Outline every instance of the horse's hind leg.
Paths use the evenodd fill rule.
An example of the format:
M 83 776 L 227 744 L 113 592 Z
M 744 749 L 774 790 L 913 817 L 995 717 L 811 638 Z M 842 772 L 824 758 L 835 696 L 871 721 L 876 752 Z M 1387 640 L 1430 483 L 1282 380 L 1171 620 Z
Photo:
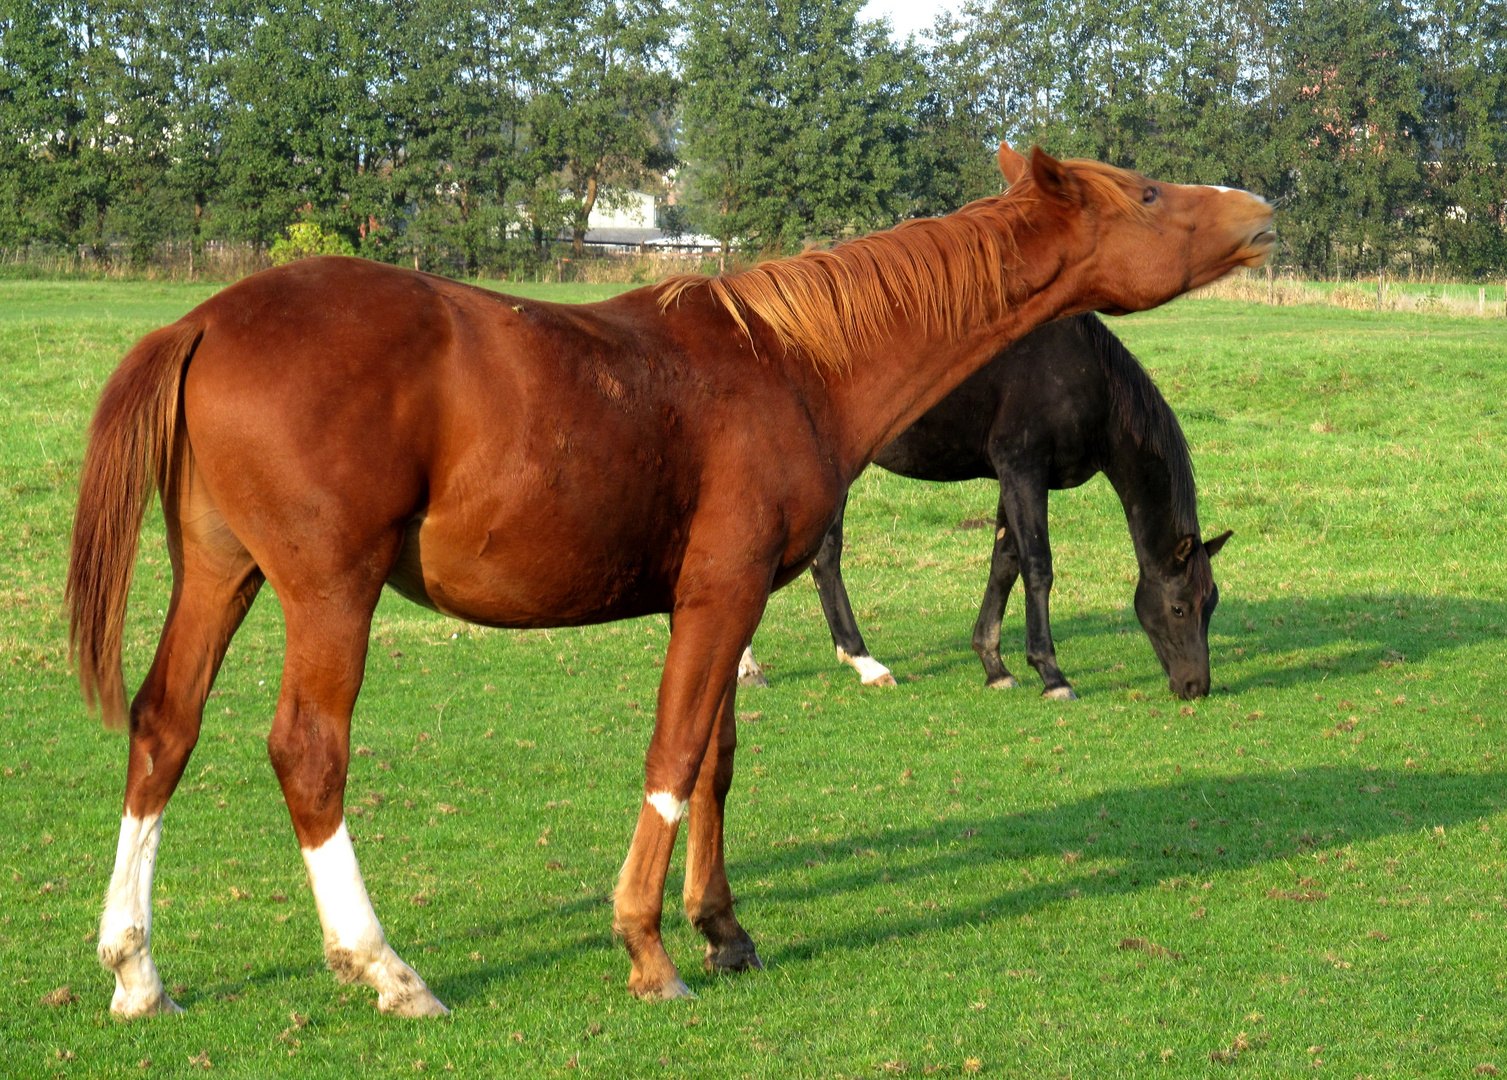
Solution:
M 163 811 L 182 775 L 198 737 L 203 706 L 231 638 L 258 591 L 263 578 L 249 555 L 211 509 L 185 530 L 169 520 L 169 546 L 174 568 L 174 589 L 154 662 L 132 705 L 125 805 L 116 858 L 101 924 L 98 954 L 103 965 L 117 975 L 111 1012 L 122 1018 L 182 1011 L 166 994 L 150 952 L 152 882 Z
M 362 982 L 378 991 L 378 1008 L 385 1013 L 410 1017 L 443 1015 L 449 1011 L 431 994 L 424 982 L 389 946 L 369 899 L 343 815 L 343 801 L 349 760 L 351 715 L 363 677 L 371 615 L 381 588 L 380 580 L 347 590 L 332 576 L 318 581 L 315 588 L 279 587 L 287 626 L 287 649 L 280 697 L 268 745 L 304 858 L 322 927 L 326 960 L 340 982 Z
M 892 687 L 898 684 L 889 669 L 871 656 L 857 624 L 841 574 L 841 559 L 843 548 L 843 528 L 846 505 L 845 499 L 832 525 L 824 538 L 811 568 L 821 604 L 832 636 L 838 660 L 851 666 L 859 673 L 862 683 L 867 686 Z
M 750 644 L 746 646 L 739 661 L 737 681 L 739 686 L 748 687 L 767 687 L 769 684 L 761 666 L 754 655 Z
M 736 745 L 734 698 L 730 692 L 726 697 L 701 766 L 689 805 L 686 863 L 683 897 L 688 918 L 707 940 L 703 967 L 710 972 L 762 969 L 754 943 L 733 914 L 733 898 L 726 874 L 723 845 L 725 801 L 731 786 Z
M 972 645 L 985 670 L 986 687 L 1004 689 L 1018 687 L 1018 682 L 1005 666 L 1001 657 L 1001 630 L 1003 616 L 1009 595 L 1019 574 L 1020 564 L 1015 537 L 1009 527 L 1005 501 L 1002 492 L 996 519 L 996 528 L 988 582 L 973 632 Z

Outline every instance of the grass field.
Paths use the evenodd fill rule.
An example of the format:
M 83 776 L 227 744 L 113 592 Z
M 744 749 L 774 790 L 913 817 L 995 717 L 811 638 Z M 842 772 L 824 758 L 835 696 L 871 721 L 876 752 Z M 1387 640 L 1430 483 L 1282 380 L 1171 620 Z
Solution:
M 776 594 L 756 642 L 774 685 L 740 695 L 741 753 L 729 814 L 729 874 L 768 970 L 719 980 L 701 974 L 696 936 L 680 917 L 667 917 L 667 944 L 699 999 L 656 1006 L 632 1001 L 606 903 L 636 815 L 665 619 L 548 633 L 479 631 L 386 596 L 355 722 L 349 818 L 374 902 L 392 942 L 455 1013 L 440 1024 L 383 1020 L 366 990 L 337 986 L 323 966 L 318 922 L 264 745 L 278 682 L 282 627 L 275 597 L 265 590 L 227 657 L 193 762 L 165 818 L 154 937 L 156 959 L 186 1016 L 121 1026 L 107 1016 L 112 981 L 94 960 L 94 934 L 118 828 L 126 743 L 84 715 L 67 665 L 61 587 L 83 431 L 101 381 L 135 337 L 203 299 L 208 286 L 0 283 L 0 693 L 0 756 L 8 822 L 0 833 L 0 1073 L 19 1076 L 342 1076 L 871 1077 L 889 1075 L 1462 1077 L 1507 1067 L 1504 709 L 1507 321 L 1194 301 L 1114 322 L 1182 415 L 1199 470 L 1204 531 L 1236 530 L 1216 564 L 1223 598 L 1211 633 L 1215 694 L 1191 706 L 1174 700 L 1130 608 L 1135 568 L 1122 516 L 1103 479 L 1053 498 L 1058 654 L 1082 701 L 1042 702 L 1024 661 L 1018 596 L 1006 617 L 1007 661 L 1029 688 L 987 692 L 968 639 L 987 564 L 989 533 L 956 527 L 995 506 L 988 484 L 926 485 L 871 471 L 857 482 L 848 514 L 848 584 L 872 649 L 902 680 L 898 690 L 867 690 L 835 662 L 809 579 Z M 128 679 L 145 671 L 168 586 L 160 524 L 150 522 L 127 630 Z M 528 294 L 585 299 L 610 292 L 534 286 Z M 42 1003 L 64 985 L 76 1001 Z

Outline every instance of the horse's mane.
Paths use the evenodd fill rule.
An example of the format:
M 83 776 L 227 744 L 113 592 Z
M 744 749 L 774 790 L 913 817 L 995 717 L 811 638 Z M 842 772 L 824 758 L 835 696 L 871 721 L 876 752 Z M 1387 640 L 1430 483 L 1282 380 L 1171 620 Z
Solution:
M 1180 535 L 1199 536 L 1196 487 L 1190 453 L 1180 423 L 1152 379 L 1135 357 L 1097 315 L 1090 313 L 1081 318 L 1109 384 L 1112 407 L 1118 421 L 1137 446 L 1147 449 L 1165 462 L 1169 472 L 1171 508 L 1175 528 Z
M 1016 234 L 1026 211 L 1041 198 L 1029 174 L 1003 195 L 981 199 L 943 217 L 907 221 L 891 229 L 790 258 L 762 262 L 743 272 L 713 277 L 679 274 L 658 286 L 661 311 L 692 289 L 706 288 L 752 340 L 748 315 L 761 320 L 785 350 L 800 350 L 822 373 L 845 374 L 854 355 L 878 344 L 897 316 L 919 321 L 924 332 L 958 339 L 971 327 L 998 317 L 1007 308 L 1019 261 Z M 1124 191 L 1145 183 L 1137 174 L 1091 161 L 1063 161 L 1093 203 L 1115 214 L 1145 215 L 1146 209 Z

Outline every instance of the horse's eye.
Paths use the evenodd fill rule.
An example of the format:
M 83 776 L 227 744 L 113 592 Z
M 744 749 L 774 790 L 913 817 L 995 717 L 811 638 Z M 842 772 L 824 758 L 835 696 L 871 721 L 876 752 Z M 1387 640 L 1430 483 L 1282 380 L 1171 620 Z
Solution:
M 1159 190 L 1155 185 L 1144 188 L 1142 198 L 1143 204 L 1150 204 L 1156 201 L 1159 195 Z
M 1171 610 L 1174 616 L 1180 618 L 1184 617 L 1186 613 L 1186 609 L 1180 605 L 1173 605 Z

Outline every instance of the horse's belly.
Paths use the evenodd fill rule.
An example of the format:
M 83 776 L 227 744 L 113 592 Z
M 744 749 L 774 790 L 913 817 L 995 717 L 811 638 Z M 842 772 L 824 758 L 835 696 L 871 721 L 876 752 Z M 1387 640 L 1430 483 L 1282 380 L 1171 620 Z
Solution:
M 401 596 L 444 614 L 485 625 L 516 628 L 579 625 L 668 610 L 670 591 L 660 573 L 628 555 L 640 545 L 614 544 L 601 534 L 568 536 L 542 522 L 527 530 L 502 528 L 448 527 L 429 516 L 410 521 L 402 549 L 387 582 Z

